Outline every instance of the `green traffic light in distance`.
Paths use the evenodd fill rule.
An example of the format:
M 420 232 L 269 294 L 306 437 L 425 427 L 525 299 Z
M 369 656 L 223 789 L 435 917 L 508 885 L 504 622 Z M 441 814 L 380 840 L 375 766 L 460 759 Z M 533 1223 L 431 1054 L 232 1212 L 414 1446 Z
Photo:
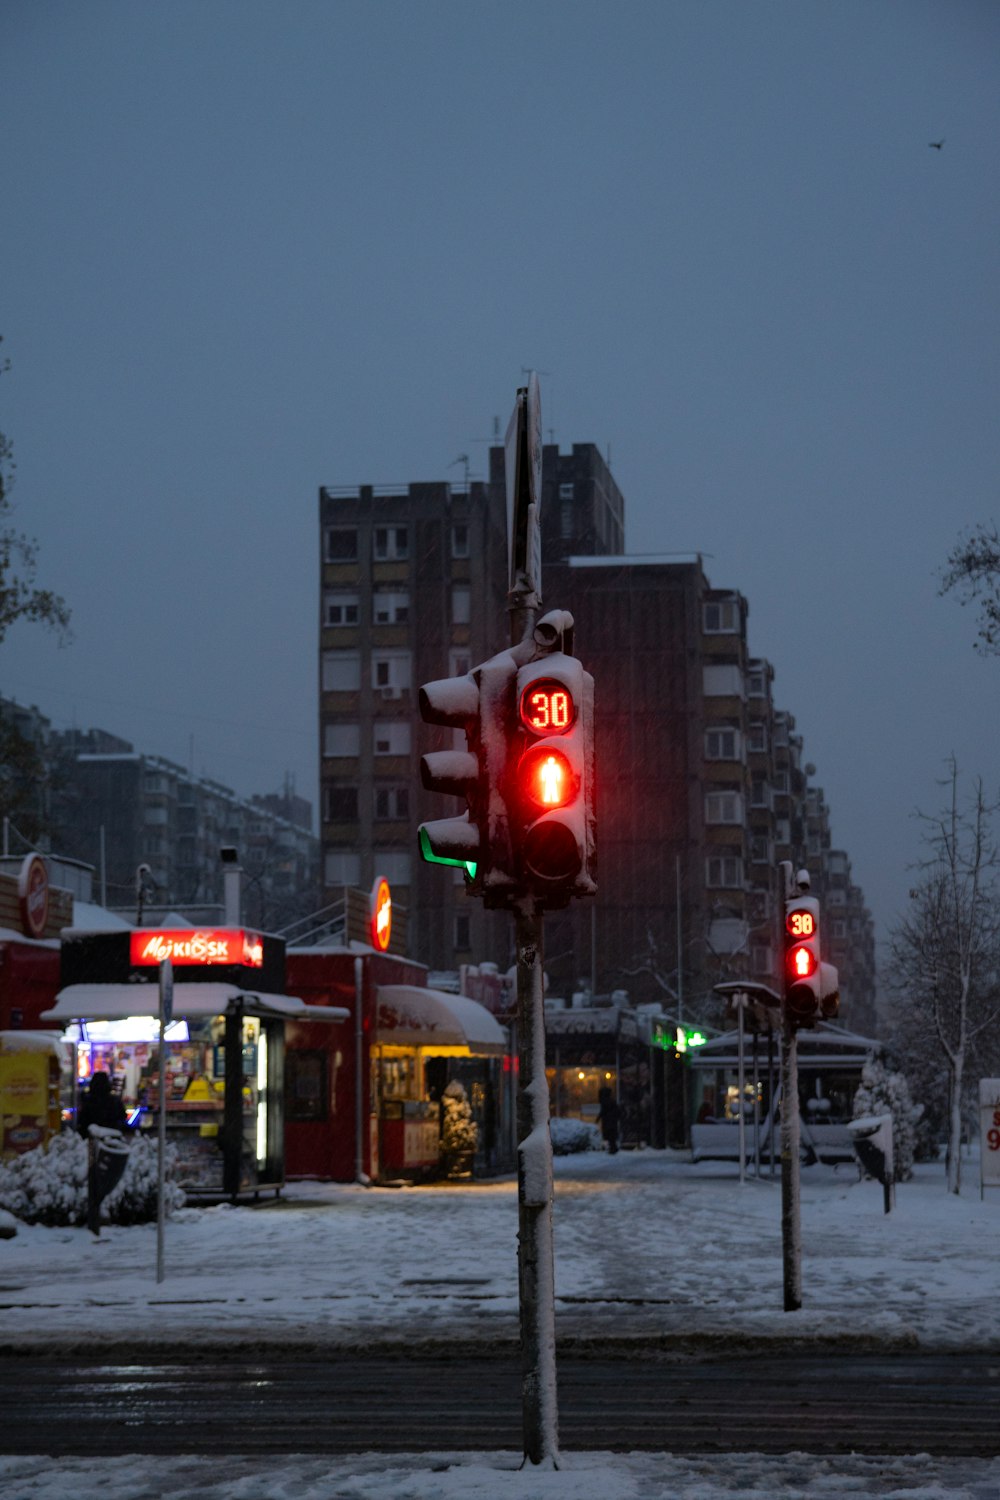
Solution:
M 475 879 L 477 868 L 477 863 L 441 856 L 433 852 L 425 829 L 421 827 L 419 831 L 419 840 L 421 857 L 427 862 L 464 868 L 468 873 L 470 879 Z

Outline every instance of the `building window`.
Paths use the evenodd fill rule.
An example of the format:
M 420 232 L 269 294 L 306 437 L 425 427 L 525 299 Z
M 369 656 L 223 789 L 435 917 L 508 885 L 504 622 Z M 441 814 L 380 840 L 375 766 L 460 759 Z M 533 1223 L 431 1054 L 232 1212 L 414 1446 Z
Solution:
M 774 845 L 766 835 L 754 835 L 751 840 L 751 862 L 759 864 L 774 864 Z
M 467 523 L 454 523 L 451 528 L 451 557 L 456 558 L 466 558 L 470 556 L 469 545 L 469 529 Z
M 458 912 L 454 914 L 453 929 L 453 946 L 455 950 L 462 952 L 471 952 L 471 926 L 470 915 L 465 912 Z
M 327 1087 L 328 1065 L 326 1052 L 319 1050 L 303 1050 L 289 1049 L 285 1055 L 285 1083 L 284 1110 L 286 1119 L 301 1121 L 326 1120 L 328 1112 L 328 1092 Z
M 325 855 L 324 864 L 324 873 L 325 883 L 329 886 L 348 886 L 357 887 L 360 882 L 360 855 L 353 851 L 328 850 Z
M 407 819 L 409 815 L 409 790 L 407 786 L 388 785 L 384 786 L 376 786 L 374 792 L 374 815 L 377 820 L 394 820 Z
M 755 753 L 761 753 L 766 752 L 768 747 L 767 738 L 767 727 L 763 721 L 752 721 L 748 727 L 747 738 L 748 750 Z
M 451 588 L 451 622 L 455 624 L 466 625 L 470 623 L 471 613 L 471 590 L 466 586 Z
M 360 687 L 360 657 L 358 652 L 338 651 L 323 652 L 322 663 L 322 691 L 357 691 Z
M 770 946 L 763 944 L 753 944 L 751 948 L 751 971 L 754 976 L 763 978 L 772 975 L 774 971 L 773 954 Z
M 326 785 L 323 790 L 323 811 L 324 821 L 338 823 L 358 821 L 358 790 L 356 786 L 334 785 Z
M 747 686 L 748 695 L 752 697 L 766 697 L 766 688 L 765 673 L 758 671 L 748 673 Z
M 787 794 L 789 789 L 789 776 L 787 770 L 780 769 L 775 771 L 773 777 L 773 784 L 775 792 L 781 794 Z
M 357 533 L 355 528 L 332 527 L 325 531 L 325 560 L 332 563 L 357 560 Z
M 411 878 L 411 857 L 409 852 L 401 850 L 380 850 L 376 852 L 377 873 L 386 879 L 391 886 L 409 886 Z
M 471 668 L 471 655 L 466 647 L 449 649 L 449 676 L 456 676 L 467 675 Z
M 376 560 L 382 561 L 405 560 L 408 556 L 408 528 L 404 525 L 375 527 L 374 532 L 374 556 Z
M 781 845 L 788 846 L 791 842 L 791 825 L 789 819 L 779 818 L 775 820 L 775 834 L 776 842 Z
M 411 747 L 411 727 L 409 722 L 402 720 L 392 720 L 380 721 L 376 720 L 373 727 L 373 751 L 376 756 L 385 755 L 403 756 L 409 755 Z
M 360 753 L 360 728 L 357 723 L 331 724 L 324 725 L 323 753 L 325 757 L 357 757 Z
M 359 595 L 355 593 L 327 593 L 324 597 L 324 622 L 326 626 L 356 626 L 359 621 Z
M 743 862 L 741 857 L 728 855 L 709 857 L 706 863 L 706 885 L 713 889 L 743 889 Z
M 411 656 L 409 651 L 383 651 L 373 654 L 372 663 L 372 687 L 384 697 L 400 697 L 403 691 L 409 689 L 411 684 Z
M 741 736 L 738 730 L 730 728 L 719 728 L 706 731 L 705 738 L 705 758 L 709 760 L 721 760 L 736 761 L 741 759 Z
M 845 919 L 841 918 L 837 918 L 832 921 L 832 938 L 842 940 L 847 938 L 847 923 Z
M 703 668 L 703 692 L 705 696 L 744 697 L 744 680 L 742 671 L 737 664 L 722 664 L 708 665 Z
M 744 823 L 742 794 L 731 792 L 716 792 L 707 794 L 705 801 L 705 822 L 711 825 L 738 825 Z
M 703 608 L 703 629 L 705 634 L 727 634 L 738 633 L 740 626 L 739 602 L 735 599 L 704 603 Z
M 574 504 L 572 498 L 560 500 L 560 539 L 567 542 L 574 537 Z
M 373 624 L 407 624 L 409 609 L 409 591 L 376 591 L 373 597 Z
M 755 808 L 765 808 L 770 809 L 772 805 L 771 792 L 765 777 L 753 777 L 751 784 L 751 806 Z

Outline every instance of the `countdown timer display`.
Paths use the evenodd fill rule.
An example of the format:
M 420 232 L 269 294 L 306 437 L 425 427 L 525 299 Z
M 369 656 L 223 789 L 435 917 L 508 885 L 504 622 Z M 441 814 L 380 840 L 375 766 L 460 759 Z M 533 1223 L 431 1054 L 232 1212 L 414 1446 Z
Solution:
M 519 705 L 519 714 L 522 724 L 535 735 L 547 735 L 564 733 L 574 724 L 576 716 L 576 707 L 572 694 L 564 683 L 551 679 L 542 679 L 530 683 L 522 692 Z
M 786 921 L 786 929 L 789 935 L 797 939 L 805 939 L 813 937 L 816 932 L 816 920 L 813 913 L 804 909 L 794 909 L 787 914 Z

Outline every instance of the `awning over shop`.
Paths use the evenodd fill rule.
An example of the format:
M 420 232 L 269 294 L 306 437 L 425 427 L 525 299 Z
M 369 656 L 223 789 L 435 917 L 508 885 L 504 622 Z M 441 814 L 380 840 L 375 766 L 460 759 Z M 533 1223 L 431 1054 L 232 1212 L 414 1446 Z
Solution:
M 310 1005 L 295 997 L 242 990 L 234 985 L 222 983 L 174 983 L 173 1014 L 178 1018 L 208 1017 L 223 1014 L 239 1001 L 249 1014 L 263 1017 L 309 1021 L 339 1022 L 348 1019 L 350 1012 L 344 1008 Z M 117 1020 L 135 1016 L 157 1016 L 159 1007 L 159 987 L 155 984 L 79 984 L 67 986 L 58 992 L 54 1006 L 42 1014 L 42 1019 L 67 1023 L 76 1020 Z
M 436 1047 L 467 1047 L 471 1054 L 481 1056 L 500 1056 L 507 1050 L 504 1032 L 492 1014 L 475 1000 L 426 988 L 404 985 L 386 985 L 377 987 L 376 1042 L 380 1044 L 422 1048 L 433 1055 Z
M 797 1039 L 799 1067 L 857 1070 L 869 1055 L 879 1055 L 883 1049 L 883 1043 L 853 1033 L 833 1023 L 821 1022 L 815 1029 L 799 1031 Z M 738 1065 L 739 1049 L 738 1032 L 732 1031 L 690 1050 L 687 1055 L 688 1065 L 693 1068 L 734 1068 Z M 750 1048 L 747 1040 L 744 1047 Z

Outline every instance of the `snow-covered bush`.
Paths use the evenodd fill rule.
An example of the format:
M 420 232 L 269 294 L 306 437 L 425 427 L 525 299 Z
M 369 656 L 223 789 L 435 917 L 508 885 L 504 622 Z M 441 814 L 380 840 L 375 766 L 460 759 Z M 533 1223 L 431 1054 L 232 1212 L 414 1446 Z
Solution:
M 598 1151 L 602 1149 L 602 1141 L 600 1131 L 597 1126 L 576 1118 L 552 1117 L 550 1121 L 550 1131 L 553 1153 L 558 1156 L 593 1150 Z
M 889 1071 L 880 1059 L 870 1058 L 862 1069 L 862 1082 L 855 1095 L 853 1106 L 853 1118 L 890 1113 L 893 1123 L 894 1176 L 896 1181 L 905 1181 L 911 1178 L 916 1140 L 915 1125 L 922 1111 L 913 1105 L 907 1081 L 902 1073 Z
M 85 1224 L 87 1216 L 88 1147 L 76 1132 L 63 1132 L 49 1143 L 0 1165 L 0 1206 L 24 1222 L 50 1226 Z M 103 1223 L 131 1224 L 155 1220 L 157 1211 L 157 1146 L 152 1140 L 141 1136 L 130 1143 L 129 1159 L 120 1182 L 102 1203 L 101 1216 Z M 172 1179 L 175 1151 L 169 1144 L 166 1150 L 165 1206 L 168 1212 L 184 1205 L 184 1193 Z
M 441 1143 L 444 1152 L 462 1152 L 475 1150 L 478 1138 L 478 1129 L 465 1087 L 456 1079 L 447 1085 L 442 1096 L 443 1109 Z

